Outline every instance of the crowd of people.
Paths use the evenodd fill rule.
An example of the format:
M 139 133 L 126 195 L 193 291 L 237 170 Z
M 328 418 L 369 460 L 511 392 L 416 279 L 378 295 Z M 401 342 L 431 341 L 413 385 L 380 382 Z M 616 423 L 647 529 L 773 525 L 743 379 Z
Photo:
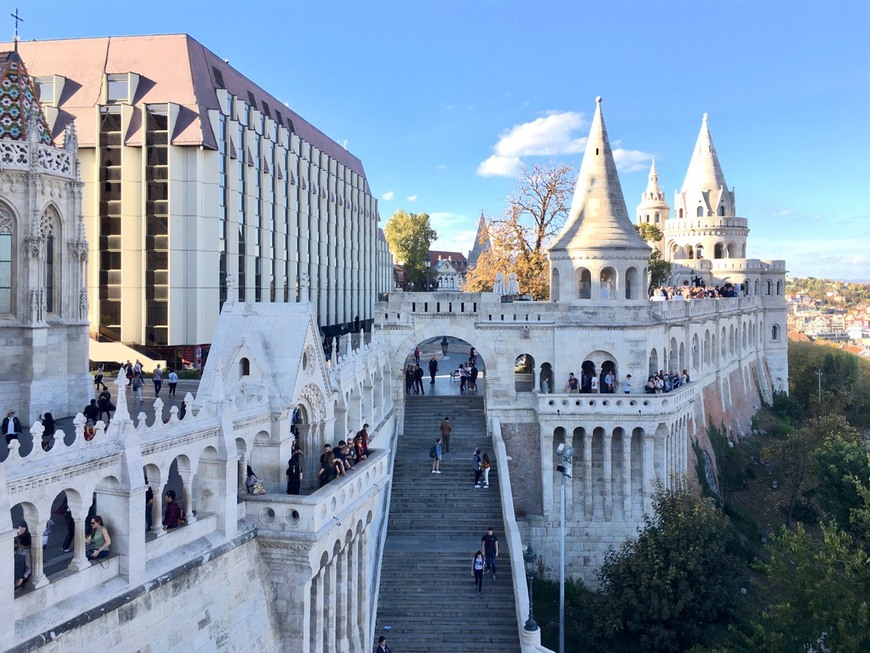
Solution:
M 650 294 L 650 301 L 686 300 L 712 298 L 731 298 L 740 296 L 740 286 L 736 286 L 729 282 L 720 286 L 704 285 L 697 276 L 693 285 L 686 281 L 682 287 L 664 286 L 651 289 Z
M 688 371 L 684 369 L 680 375 L 671 370 L 666 374 L 662 369 L 654 375 L 650 375 L 643 391 L 648 394 L 665 393 L 670 392 L 690 382 Z
M 328 443 L 324 443 L 322 453 L 320 457 L 320 467 L 318 471 L 318 487 L 321 488 L 334 479 L 346 476 L 352 471 L 354 466 L 367 459 L 369 452 L 369 446 L 371 439 L 369 433 L 369 424 L 366 423 L 355 435 L 352 441 L 341 440 L 335 447 Z M 293 465 L 292 457 L 288 469 L 288 493 L 290 493 L 290 485 L 291 469 Z M 299 480 L 301 488 L 301 466 L 299 472 Z

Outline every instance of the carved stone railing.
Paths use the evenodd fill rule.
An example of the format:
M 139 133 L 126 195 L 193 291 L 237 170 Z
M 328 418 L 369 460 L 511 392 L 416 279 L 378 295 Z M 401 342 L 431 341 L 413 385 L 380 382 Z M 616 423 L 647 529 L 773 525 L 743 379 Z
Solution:
M 70 151 L 40 144 L 34 146 L 30 143 L 21 141 L 2 141 L 0 145 L 0 169 L 29 169 L 33 160 L 35 167 L 39 170 L 66 177 L 75 178 L 76 172 L 75 159 Z M 32 146 L 36 149 L 31 151 Z

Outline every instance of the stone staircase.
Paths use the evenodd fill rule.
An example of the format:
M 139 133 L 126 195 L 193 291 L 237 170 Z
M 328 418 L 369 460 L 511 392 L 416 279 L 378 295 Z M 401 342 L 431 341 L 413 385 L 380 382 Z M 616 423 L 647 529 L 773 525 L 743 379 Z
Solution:
M 403 653 L 454 651 L 514 653 L 520 650 L 510 563 L 505 540 L 498 484 L 499 477 L 485 423 L 482 396 L 434 396 L 406 397 L 404 433 L 398 442 L 393 473 L 389 522 L 382 564 L 375 638 L 385 635 L 392 650 Z M 489 525 L 499 537 L 498 580 L 485 573 L 483 594 L 478 596 L 470 570 L 472 558 L 480 546 L 480 539 Z M 449 416 L 453 427 L 450 448 L 441 463 L 442 475 L 432 474 L 429 453 L 444 415 Z M 474 489 L 471 462 L 474 446 L 491 453 L 490 489 Z

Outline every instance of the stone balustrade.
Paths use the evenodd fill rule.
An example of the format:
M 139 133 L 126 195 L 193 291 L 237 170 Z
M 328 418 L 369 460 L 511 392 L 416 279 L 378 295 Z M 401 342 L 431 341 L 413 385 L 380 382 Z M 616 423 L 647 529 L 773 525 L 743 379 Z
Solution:
M 41 144 L 34 144 L 24 141 L 3 141 L 0 145 L 0 169 L 16 169 L 27 170 L 33 165 L 40 170 L 75 179 L 76 175 L 75 159 L 72 152 L 54 147 Z
M 564 415 L 577 416 L 593 414 L 597 416 L 626 416 L 635 417 L 640 413 L 646 416 L 671 414 L 682 409 L 696 398 L 700 388 L 697 383 L 689 383 L 668 393 L 652 394 L 638 393 L 626 394 L 622 393 L 604 394 L 538 394 L 536 410 L 540 417 Z

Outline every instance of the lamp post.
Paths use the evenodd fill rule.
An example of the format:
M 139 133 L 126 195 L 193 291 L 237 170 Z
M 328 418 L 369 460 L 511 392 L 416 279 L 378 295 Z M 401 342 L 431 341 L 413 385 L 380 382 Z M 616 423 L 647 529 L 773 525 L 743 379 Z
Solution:
M 449 343 L 447 338 L 445 334 L 442 339 L 440 344 L 442 352 L 443 358 L 445 361 L 448 358 L 447 353 L 449 347 Z
M 425 259 L 426 277 L 426 291 L 429 292 L 431 288 L 430 283 L 430 277 L 431 261 L 428 257 L 428 252 L 426 261 Z
M 559 460 L 557 471 L 561 473 L 560 503 L 560 581 L 559 604 L 559 653 L 564 653 L 564 620 L 565 598 L 565 526 L 566 478 L 571 478 L 571 471 L 573 451 L 573 447 L 567 447 L 564 442 L 557 445 L 556 454 Z
M 528 584 L 529 602 L 529 616 L 524 625 L 524 631 L 533 632 L 538 630 L 538 626 L 533 617 L 533 595 L 532 584 L 536 574 L 536 569 L 537 557 L 530 544 L 523 553 L 523 557 Z
M 824 373 L 820 368 L 816 370 L 816 371 L 818 378 L 818 401 L 820 405 L 821 403 L 821 379 Z

